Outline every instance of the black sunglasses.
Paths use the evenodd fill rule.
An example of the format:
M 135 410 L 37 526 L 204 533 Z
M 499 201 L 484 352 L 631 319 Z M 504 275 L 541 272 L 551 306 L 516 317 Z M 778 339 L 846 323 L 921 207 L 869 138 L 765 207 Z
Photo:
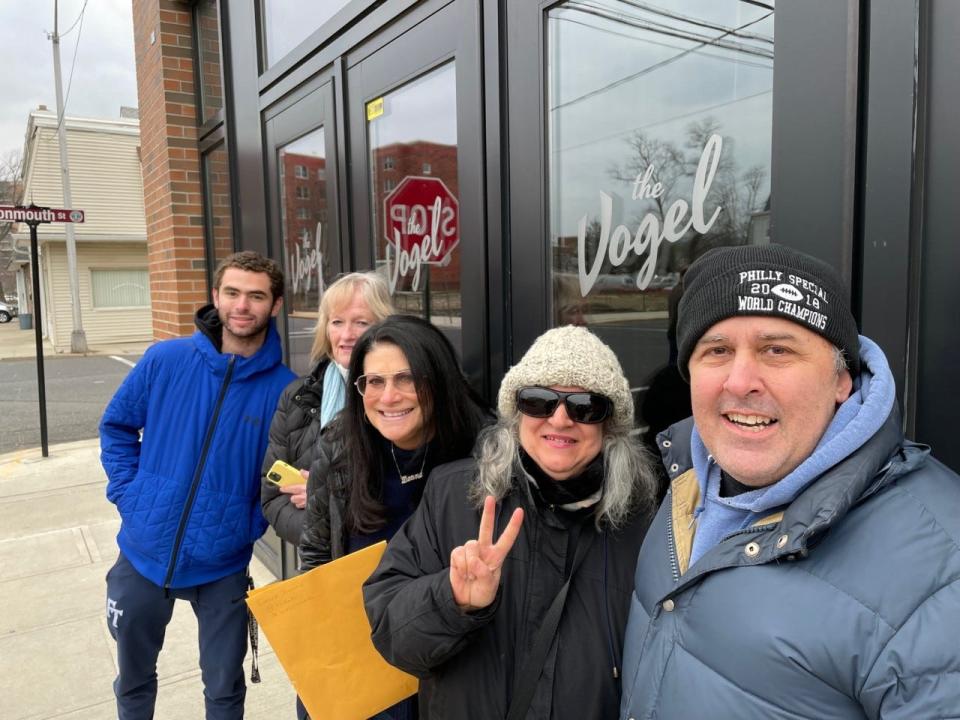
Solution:
M 547 418 L 553 415 L 562 400 L 568 417 L 575 422 L 585 424 L 594 424 L 601 423 L 612 414 L 613 402 L 604 395 L 582 391 L 566 392 L 535 386 L 519 388 L 516 398 L 518 410 L 525 415 L 536 418 Z

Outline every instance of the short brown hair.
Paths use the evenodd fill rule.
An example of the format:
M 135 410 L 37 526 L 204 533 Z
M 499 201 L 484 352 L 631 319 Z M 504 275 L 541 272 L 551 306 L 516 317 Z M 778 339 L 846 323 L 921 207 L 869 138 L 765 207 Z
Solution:
M 270 280 L 272 298 L 274 302 L 284 295 L 284 278 L 282 270 L 277 262 L 254 251 L 241 251 L 232 254 L 222 259 L 216 268 L 213 280 L 213 288 L 219 290 L 225 271 L 229 268 L 236 268 L 244 271 L 267 274 Z

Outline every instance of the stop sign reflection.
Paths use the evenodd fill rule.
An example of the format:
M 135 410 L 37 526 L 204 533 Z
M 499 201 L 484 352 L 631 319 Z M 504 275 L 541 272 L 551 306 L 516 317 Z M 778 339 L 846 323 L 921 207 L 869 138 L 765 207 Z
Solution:
M 400 258 L 416 258 L 421 262 L 445 265 L 459 241 L 459 209 L 457 200 L 440 178 L 408 176 L 384 199 L 384 228 L 387 241 L 394 246 Z

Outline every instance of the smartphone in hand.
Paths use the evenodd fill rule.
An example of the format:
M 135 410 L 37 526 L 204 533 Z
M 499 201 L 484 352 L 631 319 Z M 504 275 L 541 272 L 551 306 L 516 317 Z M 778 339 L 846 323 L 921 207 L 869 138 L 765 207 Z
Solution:
M 301 484 L 306 482 L 298 469 L 281 460 L 276 460 L 266 475 L 267 481 L 278 487 L 295 484 Z

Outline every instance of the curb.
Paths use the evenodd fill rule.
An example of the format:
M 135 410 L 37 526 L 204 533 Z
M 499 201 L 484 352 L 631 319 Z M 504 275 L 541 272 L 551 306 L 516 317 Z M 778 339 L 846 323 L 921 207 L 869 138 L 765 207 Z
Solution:
M 99 437 L 89 439 L 69 442 L 49 446 L 49 458 L 42 458 L 42 448 L 39 446 L 12 451 L 4 454 L 0 454 L 0 466 L 21 463 L 27 464 L 55 458 L 75 451 L 99 446 Z

